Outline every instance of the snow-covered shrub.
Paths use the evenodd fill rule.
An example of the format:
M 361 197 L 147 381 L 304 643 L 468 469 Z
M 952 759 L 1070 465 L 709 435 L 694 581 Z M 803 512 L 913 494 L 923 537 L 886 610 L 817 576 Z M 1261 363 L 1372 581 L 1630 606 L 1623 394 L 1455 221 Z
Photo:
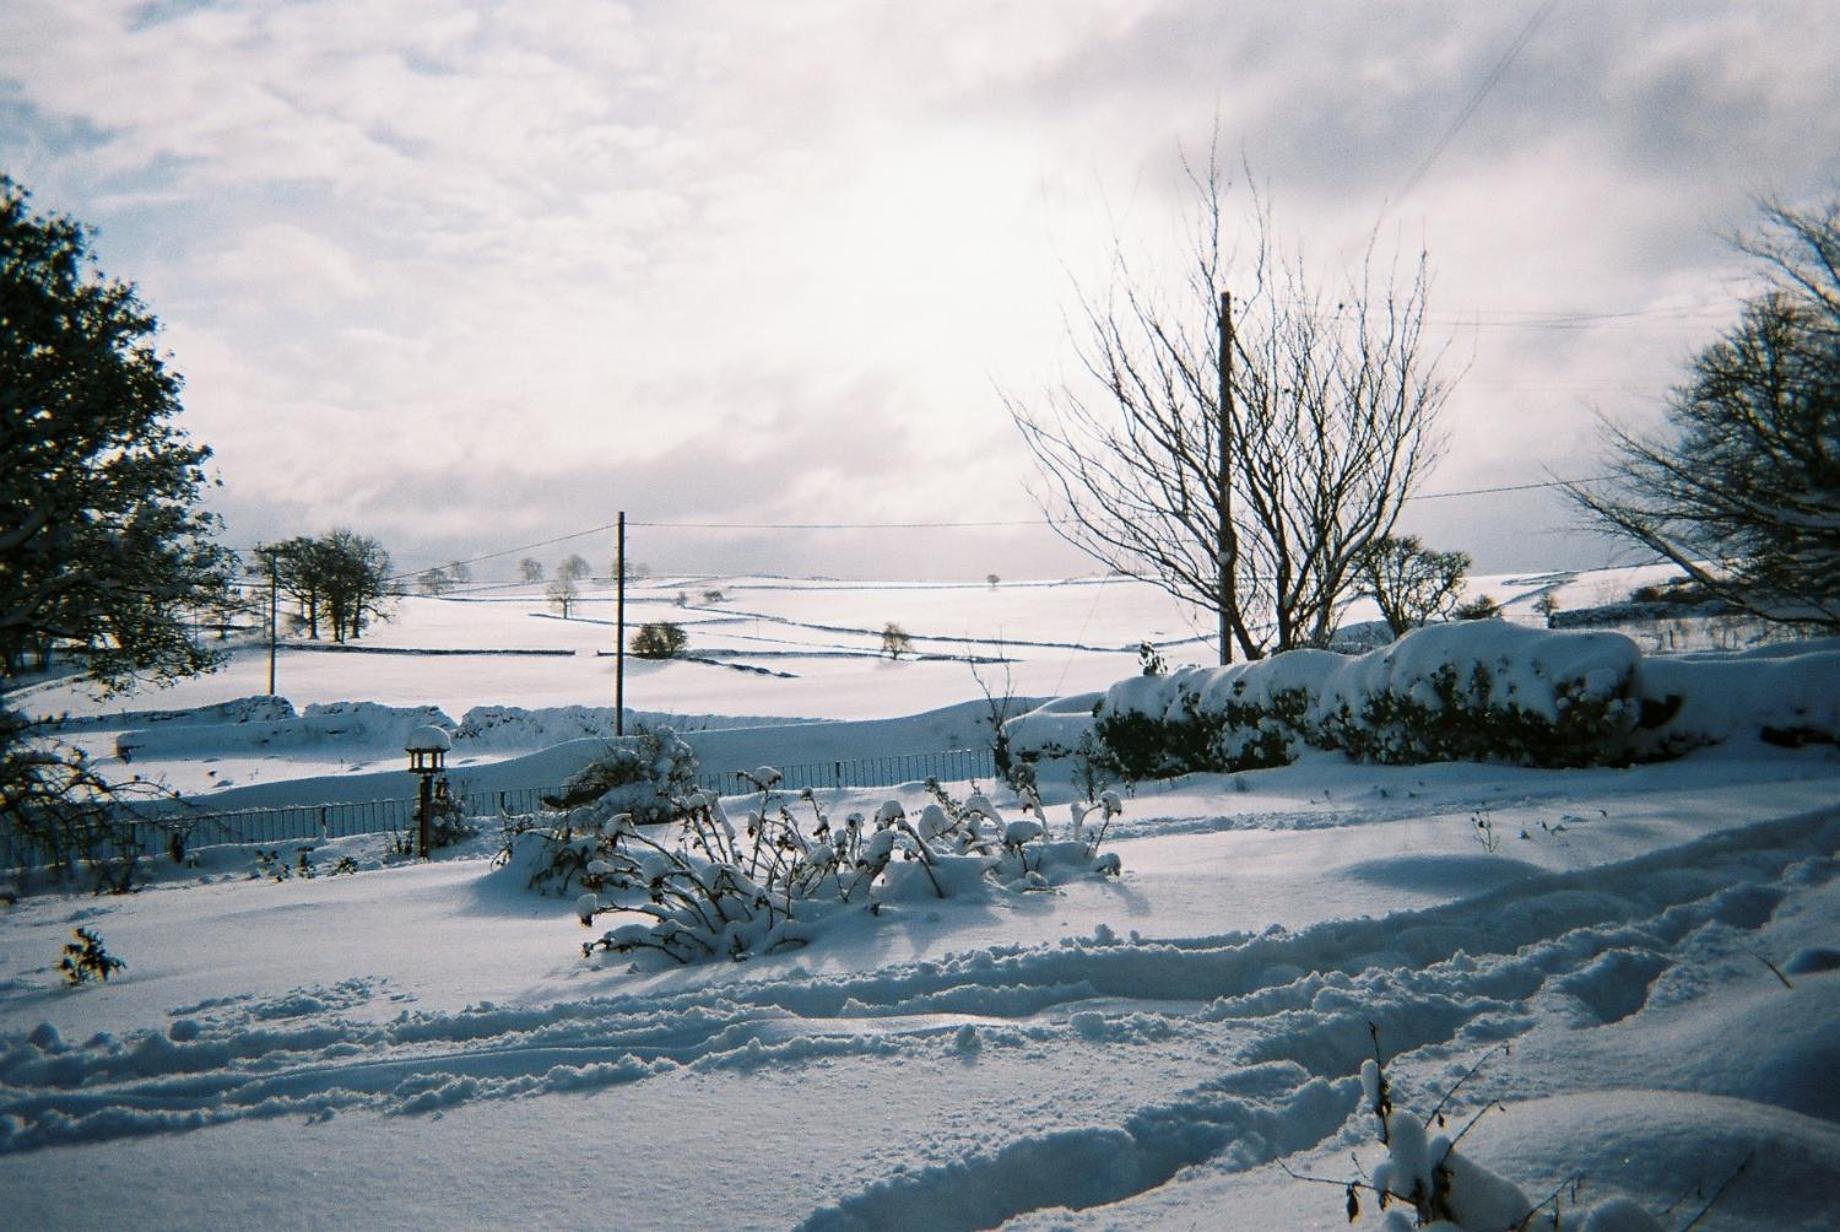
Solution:
M 1529 629 L 1495 619 L 1430 626 L 1412 631 L 1392 646 L 1346 662 L 1322 684 L 1312 722 L 1315 741 L 1360 759 L 1392 764 L 1448 760 L 1495 761 L 1541 766 L 1579 766 L 1624 760 L 1624 737 L 1634 727 L 1641 708 L 1630 692 L 1640 652 L 1632 641 L 1614 633 L 1561 633 Z
M 529 818 L 512 819 L 507 826 L 504 844 L 494 861 L 501 874 L 539 893 L 565 895 L 582 884 L 589 864 L 606 856 L 611 849 L 604 819 L 595 817 L 579 830 L 566 816 L 547 826 Z
M 762 786 L 762 806 L 736 828 L 718 797 L 702 792 L 688 797 L 678 843 L 671 847 L 639 833 L 629 817 L 617 817 L 601 835 L 599 854 L 587 864 L 577 911 L 585 926 L 605 911 L 633 911 L 649 919 L 617 926 L 583 948 L 623 953 L 652 948 L 682 963 L 720 957 L 738 960 L 807 944 L 810 924 L 834 911 L 870 903 L 870 887 L 898 855 L 925 861 L 933 854 L 912 830 L 898 804 L 885 804 L 871 823 L 853 812 L 836 828 L 808 791 L 813 817 L 808 831 L 785 805 L 768 812 L 778 773 L 765 768 L 751 776 Z
M 592 803 L 598 808 L 603 820 L 617 813 L 630 813 L 637 824 L 646 825 L 669 821 L 677 814 L 673 801 L 694 791 L 697 762 L 693 749 L 668 727 L 657 727 L 607 741 L 605 752 L 570 778 L 558 794 L 543 801 L 554 809 L 568 810 Z
M 650 949 L 684 964 L 719 957 L 738 960 L 808 944 L 818 923 L 847 910 L 879 913 L 882 903 L 960 897 L 984 892 L 991 880 L 1012 889 L 1046 888 L 1071 877 L 1119 872 L 1117 856 L 1096 852 L 1104 828 L 1092 842 L 1080 835 L 1060 842 L 1050 841 L 1037 803 L 1022 818 L 1007 821 L 979 792 L 960 803 L 931 781 L 933 800 L 913 819 L 897 801 L 886 801 L 870 819 L 854 812 L 835 825 L 809 789 L 800 794 L 809 819 L 774 801 L 778 772 L 765 767 L 749 776 L 761 787 L 760 803 L 737 828 L 716 796 L 698 792 L 684 801 L 674 844 L 645 836 L 626 815 L 572 839 L 567 847 L 585 890 L 575 905 L 585 926 L 601 913 L 624 910 L 647 918 L 613 928 L 582 949 L 624 953 Z M 1107 822 L 1121 809 L 1115 796 L 1103 802 Z
M 468 816 L 463 802 L 453 794 L 448 779 L 443 776 L 435 780 L 429 804 L 429 846 L 431 850 L 447 847 L 473 837 L 479 832 Z

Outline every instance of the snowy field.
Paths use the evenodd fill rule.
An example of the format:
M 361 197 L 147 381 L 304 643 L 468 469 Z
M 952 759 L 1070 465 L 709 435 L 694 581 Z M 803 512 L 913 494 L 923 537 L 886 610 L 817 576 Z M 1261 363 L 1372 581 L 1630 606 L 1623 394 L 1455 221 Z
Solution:
M 1530 1205 L 1555 1195 L 1565 1222 L 1621 1196 L 1655 1219 L 1596 1227 L 1684 1229 L 1725 1187 L 1699 1228 L 1829 1229 L 1840 1206 L 1840 757 L 1827 743 L 1787 749 L 1738 738 L 1663 765 L 1559 771 L 1453 764 L 1385 768 L 1314 752 L 1292 767 L 1138 785 L 1107 840 L 1123 875 L 846 914 L 796 952 L 681 968 L 583 952 L 569 896 L 541 898 L 492 862 L 497 828 L 430 864 L 389 863 L 376 836 L 312 845 L 316 878 L 265 879 L 250 848 L 212 848 L 130 897 L 27 893 L 0 916 L 0 1205 L 8 1227 L 1119 1228 L 1329 1229 L 1348 1226 L 1343 1189 L 1286 1175 L 1358 1180 L 1385 1159 L 1360 1079 L 1377 1034 L 1395 1106 L 1424 1116 L 1479 1062 L 1443 1109 L 1464 1155 L 1517 1185 Z M 958 638 L 1005 645 L 1018 695 L 1096 690 L 1135 672 L 1135 642 L 1192 637 L 1179 611 L 1130 585 L 876 588 L 728 581 L 723 602 L 687 612 L 692 648 L 717 662 L 662 664 L 628 683 L 635 708 L 705 716 L 705 737 L 749 762 L 796 763 L 829 748 L 918 752 L 975 736 L 979 700 Z M 456 721 L 475 706 L 606 706 L 605 626 L 550 619 L 531 598 L 413 601 L 365 644 L 424 649 L 575 649 L 574 656 L 283 654 L 281 690 L 296 707 L 350 699 L 439 708 Z M 38 687 L 33 708 L 96 717 L 67 733 L 111 750 L 124 731 L 160 732 L 131 764 L 302 799 L 401 759 L 377 723 L 330 729 L 295 719 L 285 754 L 238 745 L 235 722 L 107 719 L 125 709 L 187 709 L 264 692 L 266 661 L 247 651 L 224 673 L 154 696 L 95 703 L 58 684 Z M 75 926 L 93 929 L 128 966 L 104 984 L 64 988 L 55 965 Z M 1549 587 L 1571 608 L 1623 597 L 1626 578 L 1553 577 L 1482 586 L 1520 609 Z M 533 772 L 554 717 L 482 745 L 477 773 Z M 832 814 L 926 801 L 912 785 L 816 795 Z M 890 619 L 943 659 L 890 663 L 872 656 Z M 1050 825 L 1066 828 L 1069 783 L 1044 782 Z M 669 581 L 641 620 L 678 611 Z M 1359 1227 L 1382 1219 L 1366 1193 Z

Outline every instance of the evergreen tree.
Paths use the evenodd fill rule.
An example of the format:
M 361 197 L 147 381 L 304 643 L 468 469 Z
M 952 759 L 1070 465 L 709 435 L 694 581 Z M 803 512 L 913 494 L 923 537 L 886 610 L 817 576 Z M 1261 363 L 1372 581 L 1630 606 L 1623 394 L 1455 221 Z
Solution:
M 80 646 L 91 678 L 118 687 L 137 675 L 165 681 L 206 669 L 215 661 L 188 633 L 187 616 L 220 597 L 230 581 L 232 560 L 212 539 L 216 521 L 197 507 L 210 451 L 176 427 L 181 382 L 154 350 L 157 321 L 142 305 L 132 285 L 104 278 L 97 270 L 84 226 L 64 216 L 34 214 L 26 190 L 0 175 L 0 657 L 8 677 L 45 658 L 55 643 Z

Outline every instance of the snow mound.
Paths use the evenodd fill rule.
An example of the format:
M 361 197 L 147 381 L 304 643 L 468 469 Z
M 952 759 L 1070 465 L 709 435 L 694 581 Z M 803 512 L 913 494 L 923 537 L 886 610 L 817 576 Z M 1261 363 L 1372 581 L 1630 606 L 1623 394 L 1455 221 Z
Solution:
M 117 754 L 123 758 L 175 759 L 242 750 L 275 752 L 336 746 L 343 750 L 401 753 L 407 736 L 417 728 L 430 725 L 453 729 L 453 720 L 434 706 L 398 707 L 369 702 L 346 701 L 309 705 L 302 715 L 269 720 L 243 719 L 226 723 L 172 723 L 124 732 L 116 739 Z
M 1003 728 L 1013 755 L 1025 760 L 1053 759 L 1068 756 L 1079 747 L 1082 738 L 1093 729 L 1095 708 L 1106 694 L 1090 692 L 1055 699 L 1005 722 Z
M 1658 1090 L 1607 1090 L 1524 1101 L 1483 1117 L 1465 1140 L 1465 1150 L 1475 1158 L 1512 1167 L 1532 1192 L 1548 1193 L 1579 1170 L 1581 1144 L 1589 1144 L 1589 1165 L 1582 1197 L 1601 1205 L 1618 1196 L 1657 1216 L 1678 1201 L 1673 1221 L 1660 1226 L 1681 1226 L 1704 1206 L 1721 1184 L 1738 1173 L 1705 1226 L 1744 1232 L 1781 1232 L 1784 1228 L 1831 1228 L 1835 1178 L 1840 1176 L 1840 1125 L 1728 1096 Z

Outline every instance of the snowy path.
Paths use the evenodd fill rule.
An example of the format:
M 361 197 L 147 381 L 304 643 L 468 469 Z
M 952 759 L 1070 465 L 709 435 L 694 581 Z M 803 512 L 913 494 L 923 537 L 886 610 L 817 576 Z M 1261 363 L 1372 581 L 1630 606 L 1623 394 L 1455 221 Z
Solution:
M 1477 1084 L 1477 1099 L 1530 1100 L 1556 1117 L 1616 1119 L 1577 1092 L 1640 1086 L 1652 1121 L 1683 1117 L 1691 1100 L 1724 1099 L 1714 1130 L 1749 1125 L 1779 1148 L 1762 1167 L 1781 1197 L 1764 1227 L 1829 1227 L 1811 1180 L 1840 1175 L 1840 1095 L 1833 1081 L 1840 973 L 1813 972 L 1786 991 L 1759 960 L 1833 941 L 1840 825 L 1832 763 L 1800 761 L 1805 780 L 1763 783 L 1743 764 L 1687 766 L 1666 791 L 1619 797 L 1615 775 L 1567 783 L 1577 829 L 1490 856 L 1468 836 L 1463 798 L 1518 795 L 1497 817 L 1558 816 L 1518 773 L 1470 770 L 1426 812 L 1392 812 L 1408 772 L 1361 771 L 1387 802 L 1208 816 L 1199 796 L 1139 802 L 1123 883 L 1026 898 L 1014 908 L 912 910 L 782 959 L 637 976 L 571 958 L 579 931 L 465 862 L 279 885 L 243 881 L 108 900 L 27 901 L 8 918 L 0 988 L 0 1202 L 27 1227 L 101 1226 L 133 1213 L 144 1226 L 459 1226 L 979 1228 L 1038 1212 L 1047 1225 L 1188 1226 L 1215 1204 L 1297 1229 L 1343 1225 L 1335 1191 L 1271 1179 L 1268 1161 L 1297 1152 L 1335 1176 L 1368 1134 L 1354 1077 L 1377 1023 L 1404 1099 L 1420 1107 L 1498 1040 L 1516 1044 Z M 47 987 L 41 963 L 70 921 L 91 920 L 132 965 L 120 982 L 71 994 Z M 1503 1151 L 1534 1153 L 1522 1119 L 1501 1116 Z M 1157 808 L 1194 814 L 1178 834 L 1150 837 Z M 107 1184 L 43 1185 L 45 1167 L 109 1178 Z

